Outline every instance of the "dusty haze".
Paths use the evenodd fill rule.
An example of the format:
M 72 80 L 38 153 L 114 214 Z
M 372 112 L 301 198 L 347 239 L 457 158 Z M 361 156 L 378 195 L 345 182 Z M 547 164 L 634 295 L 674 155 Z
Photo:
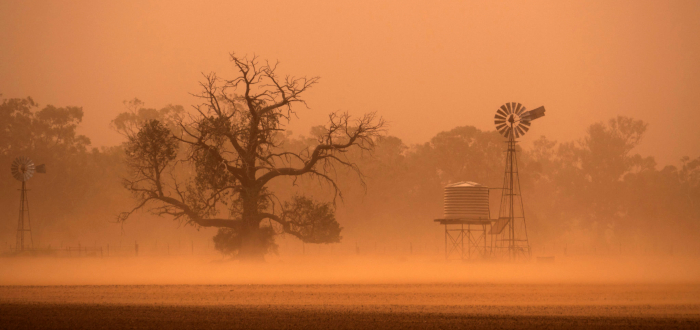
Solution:
M 124 327 L 291 328 L 455 328 L 469 324 L 489 328 L 601 327 L 700 328 L 700 1 L 292 1 L 0 1 L 0 328 L 67 328 Z M 443 217 L 443 187 L 454 182 L 474 181 L 492 188 L 504 187 L 505 139 L 494 130 L 494 112 L 505 102 L 520 102 L 530 109 L 545 105 L 547 112 L 518 143 L 518 169 L 532 258 L 510 263 L 492 256 L 448 262 L 445 230 L 433 221 Z M 197 137 L 177 141 L 172 134 L 189 128 L 239 134 L 265 104 L 246 99 L 249 112 L 239 110 L 242 100 L 229 101 L 232 114 L 221 123 L 193 111 L 193 104 L 229 99 L 207 97 L 204 73 L 233 80 L 246 54 L 274 62 L 279 76 L 305 76 L 303 103 L 295 103 L 296 116 L 278 126 L 274 107 L 261 126 L 268 128 L 265 144 L 238 134 L 195 150 Z M 324 145 L 365 174 L 359 177 L 348 167 L 323 166 L 323 175 L 276 178 L 280 167 L 312 163 L 301 156 L 273 164 L 257 153 L 243 162 L 237 138 L 252 150 L 288 155 Z M 9 166 L 17 156 L 29 156 L 48 170 L 28 181 L 34 251 L 14 253 L 20 183 L 11 176 Z M 361 130 L 329 122 L 329 112 L 366 115 L 369 134 L 350 136 Z M 171 146 L 162 164 L 141 165 L 157 157 L 135 157 L 155 140 Z M 491 190 L 490 218 L 499 217 L 500 190 Z M 151 196 L 161 197 L 129 217 L 117 217 Z M 345 148 L 332 144 L 334 127 L 352 142 Z M 258 189 L 257 167 L 276 179 Z M 157 202 L 171 203 L 162 217 L 152 214 Z M 170 176 L 147 177 L 164 163 Z M 334 200 L 335 188 L 323 176 L 333 177 L 343 196 Z M 163 135 L 136 135 L 150 127 Z M 221 228 L 187 225 L 224 223 Z M 215 149 L 228 157 L 211 158 Z
M 492 129 L 493 108 L 512 99 L 532 107 L 546 104 L 553 118 L 523 140 L 527 144 L 541 134 L 560 141 L 579 138 L 591 122 L 619 115 L 635 117 L 652 124 L 639 149 L 640 154 L 655 156 L 660 165 L 677 165 L 681 156 L 694 156 L 700 148 L 699 120 L 700 57 L 700 6 L 695 1 L 609 1 L 594 3 L 531 2 L 449 1 L 433 3 L 407 1 L 365 2 L 350 1 L 260 2 L 209 1 L 202 3 L 167 1 L 73 2 L 1 1 L 0 8 L 0 92 L 5 97 L 36 97 L 41 104 L 84 106 L 86 117 L 79 131 L 91 138 L 95 146 L 110 146 L 122 142 L 121 136 L 106 128 L 115 115 L 125 110 L 121 102 L 136 96 L 154 108 L 170 103 L 188 106 L 194 102 L 188 93 L 197 91 L 201 72 L 230 70 L 227 52 L 258 53 L 269 59 L 280 59 L 290 73 L 322 76 L 322 83 L 307 97 L 311 110 L 303 113 L 291 129 L 300 134 L 323 121 L 328 111 L 345 110 L 357 113 L 378 110 L 392 123 L 391 133 L 409 143 L 423 143 L 436 134 L 463 122 L 484 130 Z
M 283 74 L 321 76 L 321 82 L 304 97 L 308 104 L 289 125 L 292 145 L 303 146 L 310 128 L 324 123 L 329 112 L 344 109 L 354 114 L 375 111 L 389 120 L 388 139 L 380 144 L 376 158 L 360 162 L 369 181 L 366 192 L 351 174 L 340 173 L 346 198 L 338 207 L 344 239 L 337 251 L 438 254 L 444 252 L 442 230 L 430 221 L 441 216 L 441 185 L 466 179 L 499 188 L 503 172 L 502 150 L 470 148 L 458 141 L 500 141 L 493 134 L 493 112 L 502 103 L 516 100 L 531 108 L 544 104 L 549 111 L 522 140 L 523 186 L 534 253 L 620 254 L 697 255 L 697 162 L 700 134 L 695 123 L 700 121 L 699 67 L 700 5 L 691 1 L 566 4 L 555 2 L 506 3 L 474 2 L 410 3 L 307 2 L 293 5 L 285 2 L 118 2 L 1 2 L 0 9 L 0 92 L 5 99 L 32 97 L 39 104 L 30 110 L 36 112 L 48 105 L 82 107 L 82 115 L 72 123 L 91 141 L 73 156 L 67 149 L 53 150 L 53 156 L 23 146 L 15 125 L 4 136 L 3 158 L 9 164 L 21 151 L 48 165 L 49 173 L 32 178 L 33 231 L 39 246 L 147 246 L 161 252 L 176 245 L 178 250 L 211 251 L 212 229 L 181 228 L 178 223 L 142 214 L 122 226 L 113 223 L 116 215 L 134 202 L 118 182 L 124 175 L 119 147 L 125 140 L 109 123 L 128 108 L 122 102 L 138 97 L 149 109 L 181 104 L 189 112 L 203 72 L 234 73 L 227 53 L 258 54 L 268 60 L 280 59 Z M 591 128 L 604 127 L 617 116 L 626 116 L 647 126 L 624 154 L 595 149 Z M 6 170 L 3 174 L 3 243 L 7 249 L 13 244 L 16 213 L 16 183 Z M 287 194 L 300 189 L 317 196 L 327 196 L 328 190 L 308 182 L 293 189 L 277 186 Z M 592 165 L 582 170 L 565 166 L 587 157 Z M 300 242 L 287 244 L 286 249 L 300 249 Z M 92 147 L 112 147 L 91 153 Z M 615 177 L 595 179 L 598 173 Z M 625 167 L 617 173 L 612 163 Z M 492 215 L 499 208 L 494 198 Z M 613 143 L 602 138 L 598 145 Z

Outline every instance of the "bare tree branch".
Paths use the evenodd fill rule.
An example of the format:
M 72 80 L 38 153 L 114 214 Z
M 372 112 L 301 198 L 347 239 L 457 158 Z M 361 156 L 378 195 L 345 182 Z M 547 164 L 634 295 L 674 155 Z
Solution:
M 267 242 L 259 228 L 261 221 L 268 219 L 281 225 L 284 231 L 308 242 L 325 243 L 339 240 L 341 229 L 335 220 L 331 204 L 317 203 L 305 197 L 296 197 L 290 202 L 282 202 L 266 187 L 274 178 L 310 176 L 330 185 L 334 191 L 333 202 L 342 193 L 336 181 L 336 167 L 347 168 L 357 172 L 364 186 L 364 181 L 359 167 L 343 155 L 353 148 L 370 151 L 374 148 L 375 140 L 385 132 L 385 121 L 372 112 L 355 119 L 347 113 L 331 113 L 326 126 L 311 149 L 291 150 L 283 148 L 281 134 L 294 113 L 294 103 L 306 104 L 302 96 L 319 81 L 318 77 L 279 76 L 277 72 L 278 63 L 260 62 L 257 57 L 240 57 L 231 52 L 230 57 L 238 75 L 232 80 L 221 79 L 215 73 L 203 74 L 200 93 L 194 95 L 202 102 L 192 107 L 196 110 L 187 122 L 182 119 L 177 123 L 178 135 L 166 131 L 161 124 L 154 123 L 129 137 L 128 147 L 129 165 L 133 177 L 124 182 L 125 187 L 134 193 L 139 202 L 135 208 L 120 215 L 119 220 L 124 221 L 136 210 L 152 206 L 149 210 L 156 215 L 166 215 L 193 225 L 232 229 L 226 236 L 240 244 L 241 253 L 262 253 L 253 246 Z M 186 156 L 176 160 L 175 153 L 179 144 L 186 149 Z M 169 175 L 160 175 L 169 168 Z

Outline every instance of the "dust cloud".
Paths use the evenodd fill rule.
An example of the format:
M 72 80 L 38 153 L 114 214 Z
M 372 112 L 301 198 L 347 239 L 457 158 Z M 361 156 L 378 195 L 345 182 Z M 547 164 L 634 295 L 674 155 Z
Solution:
M 264 264 L 237 263 L 212 257 L 192 256 L 155 257 L 151 256 L 130 257 L 16 258 L 3 260 L 0 272 L 0 282 L 4 285 L 28 285 L 32 286 L 63 285 L 269 285 L 394 284 L 550 284 L 679 284 L 696 283 L 700 277 L 700 264 L 697 257 L 560 257 L 554 262 L 509 263 L 505 262 L 445 262 L 442 256 L 336 256 L 280 256 L 271 258 Z
M 68 309 L 80 316 L 83 308 L 167 304 L 248 307 L 253 316 L 284 310 L 357 312 L 361 315 L 441 315 L 443 307 L 457 315 L 631 316 L 642 324 L 649 315 L 681 317 L 692 327 L 700 321 L 700 111 L 700 60 L 700 4 L 691 1 L 575 3 L 549 1 L 498 3 L 474 1 L 371 3 L 314 1 L 301 3 L 270 1 L 242 3 L 207 1 L 70 2 L 0 1 L 0 212 L 0 308 L 32 314 L 33 308 Z M 493 236 L 462 237 L 468 256 L 459 261 L 458 240 L 435 221 L 444 217 L 445 186 L 467 180 L 489 188 L 487 214 L 493 223 L 509 218 L 507 196 L 523 198 L 512 218 L 524 221 L 522 258 L 495 257 Z M 493 125 L 501 104 L 548 109 L 512 147 L 518 167 L 508 173 L 505 138 Z M 22 155 L 47 168 L 22 184 L 9 167 Z M 24 246 L 17 245 L 18 216 L 32 226 Z M 508 195 L 506 175 L 518 174 L 518 191 Z M 26 187 L 28 205 L 19 206 L 21 187 Z M 257 79 L 240 79 L 253 71 Z

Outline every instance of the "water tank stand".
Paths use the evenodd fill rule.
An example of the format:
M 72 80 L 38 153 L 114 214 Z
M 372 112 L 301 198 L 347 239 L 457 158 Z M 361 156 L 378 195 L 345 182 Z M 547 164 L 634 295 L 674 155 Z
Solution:
M 490 236 L 488 233 L 491 227 L 491 221 L 479 219 L 438 219 L 434 220 L 445 227 L 445 256 L 446 260 L 468 260 L 484 258 L 490 256 L 490 249 L 491 245 L 489 241 Z

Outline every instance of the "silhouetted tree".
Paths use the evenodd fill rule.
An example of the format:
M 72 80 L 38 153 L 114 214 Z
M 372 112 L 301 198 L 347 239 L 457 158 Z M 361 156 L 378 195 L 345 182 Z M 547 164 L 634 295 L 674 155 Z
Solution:
M 139 202 L 131 211 L 122 213 L 119 218 L 123 222 L 133 212 L 144 207 L 159 215 L 169 215 L 193 225 L 221 228 L 214 240 L 219 250 L 247 259 L 262 259 L 264 254 L 275 250 L 273 235 L 280 233 L 290 234 L 310 243 L 339 242 L 341 228 L 335 219 L 333 206 L 328 202 L 319 202 L 300 195 L 282 203 L 269 185 L 275 179 L 309 177 L 329 184 L 338 196 L 342 196 L 335 179 L 336 166 L 350 168 L 362 176 L 357 165 L 343 156 L 352 147 L 370 151 L 375 146 L 375 139 L 384 129 L 384 121 L 373 112 L 354 120 L 346 113 L 330 113 L 327 125 L 317 131 L 316 144 L 300 151 L 285 150 L 279 133 L 286 131 L 284 124 L 295 116 L 294 105 L 305 103 L 301 96 L 318 82 L 318 78 L 279 76 L 276 72 L 277 65 L 231 54 L 230 58 L 239 74 L 232 80 L 221 79 L 213 73 L 204 76 L 201 93 L 195 95 L 203 101 L 195 106 L 196 112 L 188 121 L 179 120 L 180 134 L 173 134 L 159 121 L 149 121 L 135 134 L 130 134 L 126 149 L 132 174 L 125 182 L 125 186 L 134 193 Z M 187 146 L 187 154 L 181 159 L 175 159 L 177 140 Z M 176 166 L 185 166 L 196 174 L 183 180 L 183 171 L 175 171 Z
M 644 214 L 638 211 L 655 207 L 659 203 L 636 205 L 641 201 L 647 199 L 654 194 L 654 198 L 660 199 L 648 179 L 656 176 L 655 163 L 653 157 L 644 157 L 634 152 L 646 130 L 647 124 L 642 121 L 627 117 L 619 116 L 604 122 L 598 122 L 589 126 L 584 137 L 576 141 L 557 144 L 544 138 L 537 140 L 532 149 L 526 153 L 528 160 L 540 167 L 534 179 L 537 198 L 531 198 L 538 216 L 549 219 L 548 223 L 540 222 L 538 227 L 551 227 L 550 233 L 561 233 L 574 227 L 591 231 L 601 243 L 620 233 L 620 228 L 626 228 L 625 233 L 632 234 L 631 228 L 640 228 L 645 222 Z
M 489 185 L 500 184 L 502 180 L 504 159 L 503 152 L 504 138 L 495 131 L 484 132 L 472 126 L 461 126 L 445 132 L 440 132 L 427 143 L 417 148 L 415 153 L 426 160 L 432 162 L 431 166 L 440 179 L 441 183 L 445 184 L 467 180 Z
M 150 120 L 158 120 L 169 129 L 176 134 L 180 133 L 179 128 L 179 123 L 186 112 L 183 107 L 179 105 L 168 105 L 160 109 L 150 108 L 145 108 L 145 103 L 135 97 L 134 99 L 122 102 L 129 111 L 121 113 L 110 123 L 111 127 L 119 133 L 128 137 L 136 135 L 139 129 Z

